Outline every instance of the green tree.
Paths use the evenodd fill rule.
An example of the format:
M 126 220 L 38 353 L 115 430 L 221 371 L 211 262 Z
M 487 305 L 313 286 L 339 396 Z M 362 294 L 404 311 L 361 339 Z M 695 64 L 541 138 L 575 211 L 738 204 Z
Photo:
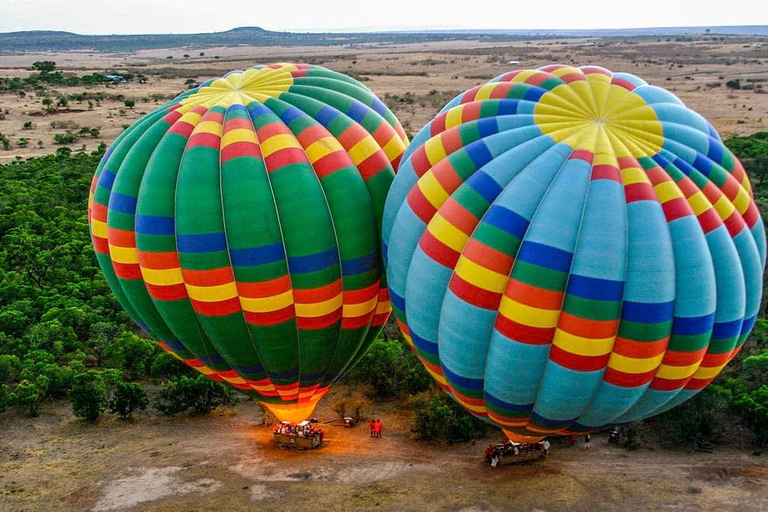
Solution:
M 133 99 L 128 99 L 124 100 L 124 105 L 128 108 L 133 109 L 135 105 L 135 100 Z
M 54 102 L 51 98 L 47 97 L 46 97 L 42 99 L 42 104 L 45 108 L 45 109 L 48 113 L 52 113 L 56 111 L 56 107 Z
M 154 407 L 161 412 L 168 415 L 191 412 L 198 414 L 206 414 L 219 406 L 235 404 L 235 399 L 231 388 L 211 380 L 201 375 L 195 378 L 184 376 L 179 376 L 165 382 L 161 387 Z
M 33 68 L 38 71 L 42 74 L 51 73 L 55 70 L 57 64 L 53 61 L 37 61 L 33 63 Z
M 90 423 L 96 423 L 108 404 L 107 387 L 101 372 L 94 370 L 90 370 L 76 376 L 74 380 L 74 384 L 69 393 L 69 398 L 74 415 L 81 418 Z
M 138 383 L 130 383 L 122 381 L 116 384 L 109 406 L 112 413 L 117 414 L 122 420 L 131 420 L 133 412 L 146 410 L 148 404 L 148 400 L 146 392 Z

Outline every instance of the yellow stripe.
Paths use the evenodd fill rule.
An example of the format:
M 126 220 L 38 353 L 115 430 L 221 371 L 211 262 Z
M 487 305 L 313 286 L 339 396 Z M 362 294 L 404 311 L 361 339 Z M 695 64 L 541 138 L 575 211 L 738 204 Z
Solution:
M 658 368 L 664 356 L 664 353 L 658 355 L 650 358 L 631 358 L 613 352 L 609 358 L 608 367 L 624 373 L 633 374 L 637 374 L 646 373 Z
M 687 378 L 693 375 L 700 366 L 700 361 L 691 365 L 683 366 L 677 366 L 662 364 L 659 368 L 656 374 L 656 378 L 661 378 L 669 380 L 678 380 Z
M 358 165 L 369 157 L 381 149 L 380 148 L 374 139 L 370 136 L 366 136 L 352 147 L 349 151 L 349 153 L 355 165 Z
M 461 252 L 466 244 L 468 236 L 445 219 L 438 212 L 431 220 L 427 228 L 434 237 L 457 252 Z
M 550 73 L 558 77 L 561 77 L 567 74 L 572 74 L 574 73 L 583 75 L 583 73 L 580 69 L 573 67 L 565 67 L 563 68 L 559 68 L 551 71 Z
M 480 88 L 475 96 L 474 101 L 489 99 L 493 91 L 497 88 L 499 84 L 497 81 L 493 83 L 489 83 L 482 86 Z
M 339 293 L 338 295 L 330 299 L 321 302 L 309 303 L 295 303 L 296 316 L 300 317 L 311 318 L 323 316 L 331 313 L 343 306 L 343 294 Z
M 313 164 L 325 156 L 337 151 L 343 151 L 343 148 L 335 138 L 328 136 L 330 137 L 324 137 L 317 140 L 308 146 L 305 150 L 311 163 Z
M 346 318 L 363 316 L 368 314 L 378 305 L 378 296 L 376 296 L 366 302 L 350 304 L 344 304 L 343 309 L 342 316 Z
M 572 334 L 558 328 L 555 333 L 553 344 L 561 349 L 573 354 L 584 356 L 602 356 L 611 352 L 615 341 L 615 337 L 595 339 L 578 336 Z
M 438 209 L 442 206 L 449 196 L 432 171 L 430 170 L 421 177 L 418 182 L 418 186 L 425 197 L 434 208 Z
M 187 284 L 185 284 L 188 294 L 190 298 L 202 302 L 217 302 L 235 298 L 238 294 L 236 285 L 233 281 L 225 284 L 213 286 L 198 286 Z
M 740 188 L 736 196 L 733 200 L 733 204 L 740 213 L 743 214 L 746 212 L 750 205 L 751 199 L 747 191 L 742 188 Z
M 226 377 L 222 375 L 222 378 L 226 381 L 233 384 L 244 384 L 247 382 L 241 377 L 236 377 L 232 378 Z
M 136 247 L 122 247 L 109 244 L 110 259 L 114 262 L 125 264 L 134 264 L 138 263 L 138 255 Z
M 466 409 L 477 414 L 486 414 L 486 408 L 481 405 L 476 405 L 470 404 L 462 400 L 457 396 L 454 395 L 457 401 Z
M 97 237 L 106 239 L 108 237 L 108 233 L 107 224 L 104 222 L 96 219 L 92 217 L 91 222 L 92 234 Z
M 734 209 L 733 205 L 725 195 L 722 195 L 713 205 L 719 215 L 721 219 L 726 220 L 733 213 Z
M 462 124 L 462 119 L 463 115 L 464 105 L 459 105 L 449 110 L 446 116 L 445 123 L 446 130 L 459 125 Z
M 713 378 L 717 376 L 725 366 L 725 364 L 718 366 L 712 367 L 708 367 L 700 366 L 696 372 L 692 377 L 696 379 L 700 379 L 704 380 Z
M 665 181 L 655 186 L 654 188 L 659 199 L 660 203 L 665 203 L 669 201 L 674 199 L 678 199 L 684 196 L 677 186 L 673 181 Z
M 248 142 L 256 144 L 257 142 L 256 134 L 251 130 L 244 128 L 240 128 L 229 131 L 223 135 L 220 146 L 222 149 L 233 143 L 242 142 Z
M 255 390 L 261 392 L 267 392 L 276 391 L 275 387 L 272 385 L 260 385 L 250 384 L 251 387 Z
M 534 75 L 541 72 L 537 70 L 527 69 L 517 74 L 510 80 L 514 83 L 520 83 L 525 82 L 529 78 Z
M 140 267 L 142 276 L 145 282 L 152 285 L 168 286 L 180 284 L 184 282 L 181 270 L 180 268 L 162 269 L 153 269 L 144 267 Z
M 485 290 L 497 293 L 502 293 L 505 289 L 508 278 L 507 274 L 501 274 L 486 268 L 474 262 L 468 258 L 462 256 L 458 261 L 455 272 L 459 276 L 464 280 L 476 286 Z
M 549 310 L 536 308 L 519 303 L 504 295 L 500 303 L 499 312 L 509 319 L 520 324 L 533 327 L 546 328 L 555 327 L 558 321 L 560 310 Z
M 402 154 L 405 150 L 405 145 L 398 135 L 394 135 L 384 146 L 382 149 L 386 155 L 389 160 L 392 161 Z
M 220 123 L 212 121 L 203 121 L 196 126 L 192 135 L 197 134 L 205 133 L 212 134 L 217 136 L 221 136 L 223 126 Z
M 215 374 L 215 371 L 209 367 L 205 366 L 201 366 L 203 367 L 194 367 L 196 370 L 205 375 L 210 375 Z
M 496 423 L 504 426 L 516 428 L 526 428 L 528 421 L 527 419 L 521 420 L 510 420 L 506 419 L 490 410 L 487 410 L 488 417 L 492 419 Z
M 643 183 L 647 184 L 650 183 L 645 172 L 638 168 L 630 167 L 632 168 L 627 168 L 621 169 L 621 176 L 623 184 L 626 186 L 637 183 Z
M 424 145 L 425 152 L 428 159 L 431 165 L 433 166 L 440 161 L 446 158 L 446 152 L 444 147 L 440 136 L 435 136 L 427 141 Z
M 688 201 L 697 216 L 711 207 L 710 203 L 702 191 L 698 191 L 686 199 L 689 200 Z
M 261 143 L 262 156 L 265 158 L 276 152 L 276 151 L 288 148 L 301 148 L 301 146 L 294 136 L 289 134 L 277 134 L 267 139 Z
M 182 115 L 177 122 L 184 122 L 193 126 L 196 126 L 202 116 L 198 113 L 194 112 L 190 110 Z M 181 111 L 181 108 L 177 110 Z M 181 107 L 184 108 L 186 107 Z M 191 108 L 193 107 L 188 107 Z
M 752 190 L 751 184 L 747 175 L 745 171 L 741 184 L 742 186 L 747 192 L 747 193 L 751 194 Z
M 375 314 L 377 315 L 392 312 L 391 301 L 387 300 L 388 301 L 383 301 L 378 303 L 377 305 Z
M 277 295 L 267 297 L 253 298 L 240 296 L 240 303 L 244 311 L 255 313 L 265 313 L 279 310 L 287 307 L 293 304 L 293 294 L 291 289 L 287 291 Z

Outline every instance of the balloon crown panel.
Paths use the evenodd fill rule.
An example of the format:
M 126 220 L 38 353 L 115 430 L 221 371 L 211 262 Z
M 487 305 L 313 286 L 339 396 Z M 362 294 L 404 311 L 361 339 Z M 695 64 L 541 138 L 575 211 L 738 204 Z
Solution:
M 759 308 L 766 248 L 765 231 L 743 166 L 723 144 L 713 127 L 669 92 L 633 76 L 593 66 L 579 68 L 555 65 L 539 69 L 513 71 L 455 97 L 411 142 L 387 198 L 383 228 L 384 250 L 391 299 L 399 326 L 435 380 L 470 412 L 518 435 L 570 434 L 633 421 L 673 408 L 705 387 L 740 349 L 753 326 Z
M 224 381 L 265 403 L 280 419 L 299 421 L 306 418 L 331 384 L 360 357 L 388 318 L 391 308 L 380 260 L 380 226 L 385 198 L 408 138 L 396 118 L 370 90 L 352 78 L 321 67 L 296 63 L 254 67 L 209 81 L 149 113 L 126 130 L 107 151 L 94 176 L 89 201 L 89 221 L 97 259 L 112 290 L 127 313 L 167 351 L 214 380 Z

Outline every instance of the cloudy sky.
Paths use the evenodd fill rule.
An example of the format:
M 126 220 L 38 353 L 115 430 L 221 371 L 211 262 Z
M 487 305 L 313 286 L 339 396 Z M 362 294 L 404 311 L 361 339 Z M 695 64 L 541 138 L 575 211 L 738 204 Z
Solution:
M 272 30 L 380 30 L 437 28 L 516 29 L 609 28 L 768 24 L 768 8 L 763 0 L 580 0 L 377 0 L 174 0 L 0 0 L 0 32 L 24 30 L 63 30 L 86 34 L 175 33 L 213 32 L 244 26 L 258 26 Z

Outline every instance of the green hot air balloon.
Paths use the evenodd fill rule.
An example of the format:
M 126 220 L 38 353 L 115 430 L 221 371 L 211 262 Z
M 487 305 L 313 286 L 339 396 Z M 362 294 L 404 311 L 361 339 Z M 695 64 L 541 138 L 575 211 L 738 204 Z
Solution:
M 263 403 L 281 420 L 300 421 L 308 417 L 331 384 L 363 354 L 388 317 L 391 309 L 380 258 L 380 227 L 385 198 L 408 139 L 396 118 L 370 90 L 352 78 L 318 66 L 277 64 L 234 72 L 189 91 L 141 118 L 123 133 L 108 150 L 94 175 L 89 202 L 89 223 L 98 261 L 113 292 L 130 317 L 171 354 L 214 380 L 226 382 Z

